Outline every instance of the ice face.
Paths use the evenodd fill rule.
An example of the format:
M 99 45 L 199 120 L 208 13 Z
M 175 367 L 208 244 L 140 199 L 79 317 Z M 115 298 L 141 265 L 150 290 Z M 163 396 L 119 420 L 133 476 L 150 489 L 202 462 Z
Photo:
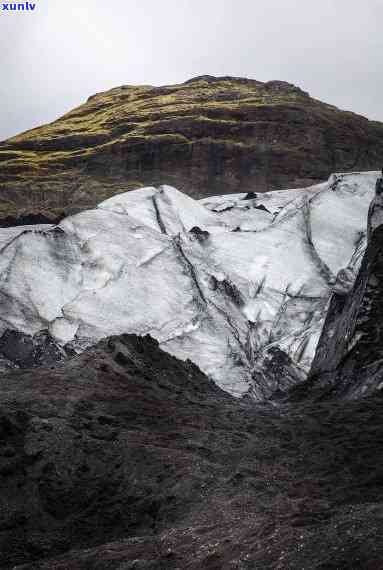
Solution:
M 367 214 L 378 173 L 335 174 L 325 183 L 305 189 L 271 192 L 253 197 L 242 194 L 209 198 L 197 201 L 168 186 L 145 188 L 115 196 L 93 209 L 67 218 L 56 227 L 38 226 L 0 230 L 0 333 L 9 328 L 32 334 L 47 328 L 61 345 L 71 341 L 82 347 L 108 335 L 128 332 L 153 335 L 165 349 L 182 359 L 190 358 L 225 389 L 236 395 L 244 394 L 258 382 L 254 371 L 273 346 L 282 348 L 304 373 L 311 363 L 325 314 L 325 309 L 340 270 L 347 267 L 350 282 L 363 252 Z

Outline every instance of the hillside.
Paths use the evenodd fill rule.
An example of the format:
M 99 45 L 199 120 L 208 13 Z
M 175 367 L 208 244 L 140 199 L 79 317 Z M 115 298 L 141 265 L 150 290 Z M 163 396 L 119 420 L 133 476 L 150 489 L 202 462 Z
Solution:
M 12 225 L 19 216 L 24 224 L 59 218 L 66 214 L 89 208 L 117 193 L 147 185 L 169 184 L 195 198 L 227 193 L 254 191 L 261 192 L 276 189 L 302 187 L 327 179 L 331 171 L 378 170 L 383 162 L 383 125 L 315 100 L 297 87 L 281 81 L 262 82 L 241 78 L 203 76 L 178 85 L 160 87 L 146 86 L 122 86 L 93 96 L 83 105 L 52 123 L 16 136 L 0 144 L 0 224 Z

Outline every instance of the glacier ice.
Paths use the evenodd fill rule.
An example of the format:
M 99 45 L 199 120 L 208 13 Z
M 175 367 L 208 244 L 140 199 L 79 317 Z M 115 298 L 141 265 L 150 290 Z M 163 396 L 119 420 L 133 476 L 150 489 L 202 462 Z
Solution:
M 0 230 L 0 335 L 9 328 L 33 335 L 47 329 L 61 346 L 69 342 L 83 347 L 107 335 L 125 333 L 152 334 L 164 349 L 182 359 L 190 358 L 223 388 L 238 396 L 248 393 L 259 399 L 266 391 L 259 386 L 258 364 L 270 354 L 270 349 L 279 348 L 286 352 L 304 376 L 309 368 L 320 333 L 328 301 L 334 287 L 340 287 L 346 274 L 349 288 L 365 247 L 367 213 L 378 172 L 333 175 L 328 182 L 304 189 L 280 191 L 248 196 L 241 194 L 207 198 L 197 201 L 168 186 L 145 188 L 114 196 L 94 209 L 66 218 L 57 226 L 30 226 Z M 275 386 L 266 386 L 271 393 Z

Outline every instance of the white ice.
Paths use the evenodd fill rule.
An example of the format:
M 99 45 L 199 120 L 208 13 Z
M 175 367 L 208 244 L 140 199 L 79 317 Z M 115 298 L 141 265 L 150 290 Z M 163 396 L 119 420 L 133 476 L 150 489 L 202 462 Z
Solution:
M 32 334 L 46 328 L 62 344 L 72 341 L 82 347 L 108 335 L 124 333 L 152 334 L 164 348 L 182 359 L 190 358 L 225 389 L 237 395 L 246 393 L 253 384 L 254 358 L 262 358 L 273 345 L 284 349 L 304 372 L 309 368 L 324 319 L 326 307 L 340 269 L 347 268 L 348 282 L 355 275 L 365 242 L 367 214 L 378 173 L 335 174 L 325 183 L 308 188 L 265 193 L 248 200 L 244 194 L 215 197 L 197 201 L 168 186 L 145 188 L 115 196 L 93 209 L 65 219 L 57 228 L 36 226 L 0 230 L 0 335 L 8 327 Z M 253 350 L 248 350 L 250 336 Z

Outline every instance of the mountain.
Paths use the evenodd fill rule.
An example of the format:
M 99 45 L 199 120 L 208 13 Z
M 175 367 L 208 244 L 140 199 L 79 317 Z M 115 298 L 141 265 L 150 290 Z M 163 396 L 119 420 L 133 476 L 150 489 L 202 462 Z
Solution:
M 327 398 L 355 399 L 379 392 L 383 386 L 383 372 L 382 368 L 383 356 L 382 342 L 383 326 L 383 246 L 383 218 L 382 214 L 383 200 L 381 194 L 375 196 L 370 207 L 368 217 L 368 245 L 357 278 L 347 289 L 335 291 L 331 299 L 323 329 L 307 383 L 304 383 L 296 393 Z
M 367 211 L 374 192 L 377 172 L 332 175 L 327 182 L 306 189 L 220 196 L 197 201 L 169 186 L 149 187 L 117 195 L 103 202 L 96 208 L 66 218 L 57 226 L 12 227 L 0 230 L 0 364 L 3 369 L 49 364 L 82 351 L 104 337 L 124 333 L 149 334 L 158 340 L 162 348 L 181 359 L 190 359 L 222 388 L 237 396 L 248 395 L 257 400 L 269 399 L 306 379 L 321 332 L 327 305 L 334 290 L 347 290 L 353 285 L 365 248 Z
M 239 192 L 262 192 L 274 189 L 304 187 L 327 179 L 332 171 L 377 170 L 383 163 L 383 125 L 315 100 L 299 88 L 281 81 L 263 82 L 241 78 L 202 76 L 178 85 L 160 87 L 146 86 L 123 86 L 93 96 L 83 105 L 54 122 L 19 135 L 0 144 L 0 221 L 3 226 L 54 221 L 66 215 L 90 208 L 113 195 L 143 186 L 170 185 L 195 198 Z
M 5 570 L 187 570 L 312 569 L 380 568 L 383 557 L 383 406 L 382 391 L 383 197 L 374 193 L 377 171 L 331 174 L 329 181 L 289 190 L 263 191 L 291 175 L 283 159 L 272 177 L 268 169 L 278 147 L 263 146 L 263 170 L 239 188 L 233 172 L 241 172 L 251 145 L 229 138 L 217 147 L 216 128 L 245 128 L 241 108 L 278 117 L 305 108 L 314 126 L 320 109 L 340 118 L 346 115 L 311 99 L 291 85 L 232 79 L 199 78 L 182 86 L 163 88 L 126 88 L 102 94 L 59 121 L 3 143 L 3 224 L 18 224 L 0 229 L 0 565 Z M 142 162 L 141 179 L 131 182 L 126 155 L 138 135 L 136 157 L 149 156 L 155 167 Z M 165 167 L 183 191 L 166 184 L 134 188 Z M 212 155 L 214 165 L 225 165 L 211 187 L 199 183 L 200 195 L 194 191 L 194 180 L 201 182 Z M 166 121 L 194 133 L 181 143 L 162 131 Z M 295 179 L 301 184 L 315 181 L 321 161 L 316 159 L 314 167 L 302 162 L 312 175 Z M 195 168 L 182 169 L 184 143 L 191 147 Z M 196 124 L 211 124 L 211 139 L 196 138 Z M 378 132 L 381 127 L 349 114 L 346 124 L 362 124 Z M 181 106 L 181 98 L 199 91 L 200 105 Z M 214 192 L 227 175 L 232 182 L 221 195 L 196 198 Z M 215 149 L 225 147 L 236 170 L 231 170 Z M 369 155 L 367 142 L 355 159 L 362 168 Z M 117 121 L 124 97 L 129 121 Z M 351 156 L 331 139 L 336 157 Z M 236 119 L 213 114 L 221 106 Z M 43 223 L 65 213 L 59 224 Z M 321 147 L 318 129 L 311 142 Z M 212 109 L 211 117 L 197 109 Z M 153 105 L 154 90 L 161 101 Z M 289 146 L 284 154 L 289 165 Z
M 383 555 L 383 488 L 383 447 L 382 398 L 377 396 L 355 402 L 303 403 L 278 407 L 235 399 L 215 386 L 191 362 L 181 362 L 160 350 L 153 339 L 124 335 L 107 339 L 63 364 L 30 370 L 13 370 L 0 377 L 0 567 L 5 570 L 168 570 L 295 569 L 379 569 Z

